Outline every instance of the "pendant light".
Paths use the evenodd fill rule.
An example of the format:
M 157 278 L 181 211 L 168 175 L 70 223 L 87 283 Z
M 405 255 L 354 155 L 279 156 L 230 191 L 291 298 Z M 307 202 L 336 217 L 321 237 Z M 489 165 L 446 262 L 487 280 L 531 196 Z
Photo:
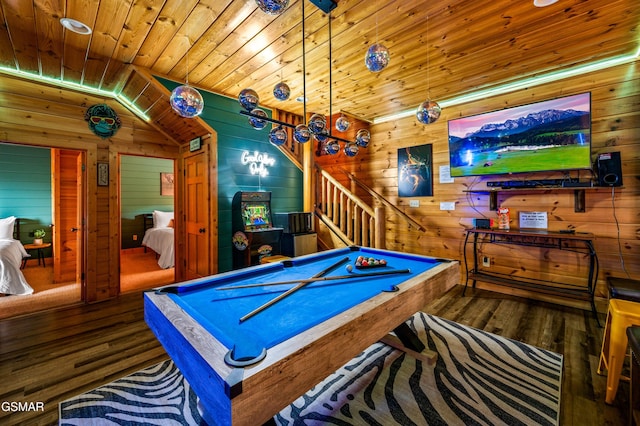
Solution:
M 273 15 L 278 15 L 282 13 L 286 8 L 288 6 L 289 0 L 255 0 L 255 2 L 262 11 L 268 14 Z
M 441 113 L 441 108 L 437 102 L 431 100 L 430 95 L 430 80 L 429 75 L 430 71 L 429 52 L 429 17 L 427 16 L 427 65 L 427 100 L 421 103 L 418 107 L 416 113 L 416 117 L 419 122 L 423 124 L 429 124 L 437 121 Z
M 322 114 L 314 114 L 306 121 L 307 114 L 306 77 L 305 17 L 304 0 L 301 4 L 302 12 L 302 60 L 303 96 L 299 98 L 303 103 L 303 115 L 306 123 L 295 125 L 268 117 L 264 111 L 258 107 L 260 100 L 255 90 L 248 88 L 241 90 L 237 99 L 243 110 L 239 113 L 249 117 L 249 122 L 254 129 L 261 130 L 269 123 L 278 125 L 269 132 L 269 142 L 277 146 L 287 143 L 287 133 L 283 128 L 287 127 L 293 129 L 293 139 L 299 143 L 306 143 L 313 139 L 317 140 L 322 146 L 325 152 L 336 155 L 340 150 L 340 142 L 345 143 L 344 154 L 351 157 L 356 155 L 361 147 L 367 147 L 370 141 L 370 133 L 368 129 L 358 129 L 355 140 L 351 141 L 332 135 L 331 130 L 327 125 L 326 117 Z M 329 30 L 329 92 L 330 110 L 329 115 L 331 118 L 332 88 L 331 55 L 331 10 L 335 7 L 335 3 L 327 4 L 317 4 L 312 0 L 314 4 L 327 13 Z M 349 122 L 344 116 L 338 129 L 344 132 L 349 126 Z M 274 95 L 278 100 L 281 93 L 276 93 L 281 87 L 279 82 L 274 88 Z M 283 83 L 281 74 L 281 83 L 289 89 L 287 85 Z M 326 6 L 326 11 L 320 6 Z
M 202 113 L 204 106 L 204 101 L 201 94 L 194 88 L 190 86 L 188 77 L 189 73 L 189 52 L 191 44 L 187 34 L 188 47 L 186 54 L 186 68 L 187 66 L 185 84 L 177 87 L 172 92 L 170 98 L 170 103 L 173 110 L 183 117 L 188 118 L 196 117 Z
M 386 68 L 389 63 L 390 58 L 388 49 L 382 44 L 378 42 L 378 12 L 377 1 L 376 4 L 376 43 L 372 44 L 368 49 L 365 56 L 365 64 L 369 71 L 374 72 L 379 72 Z
M 350 126 L 350 122 L 349 122 L 348 118 L 341 114 L 341 116 L 340 117 L 336 119 L 335 126 L 338 131 L 343 132 L 347 131 Z
M 290 88 L 282 79 L 282 70 L 281 68 L 280 78 L 280 82 L 275 85 L 273 89 L 273 93 L 275 98 L 280 101 L 284 101 L 290 98 Z

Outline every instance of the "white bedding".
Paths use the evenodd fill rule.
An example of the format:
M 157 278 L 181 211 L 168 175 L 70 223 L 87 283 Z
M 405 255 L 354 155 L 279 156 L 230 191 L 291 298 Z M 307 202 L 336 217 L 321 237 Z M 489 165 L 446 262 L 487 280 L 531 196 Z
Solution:
M 174 228 L 170 227 L 156 227 L 147 229 L 143 238 L 142 245 L 147 247 L 159 254 L 158 265 L 164 269 L 174 267 L 175 263 L 174 234 Z
M 27 282 L 20 268 L 23 258 L 28 255 L 20 241 L 13 239 L 6 239 L 0 239 L 0 293 L 8 294 L 23 295 L 32 294 L 34 290 Z

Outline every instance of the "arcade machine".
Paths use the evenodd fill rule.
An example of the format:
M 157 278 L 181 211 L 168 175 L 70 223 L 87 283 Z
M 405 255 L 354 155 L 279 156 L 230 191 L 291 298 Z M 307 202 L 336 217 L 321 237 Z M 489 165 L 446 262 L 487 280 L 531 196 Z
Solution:
M 232 202 L 232 216 L 233 270 L 259 264 L 262 257 L 281 254 L 281 240 L 283 229 L 274 227 L 271 212 L 271 192 L 237 192 L 234 196 Z

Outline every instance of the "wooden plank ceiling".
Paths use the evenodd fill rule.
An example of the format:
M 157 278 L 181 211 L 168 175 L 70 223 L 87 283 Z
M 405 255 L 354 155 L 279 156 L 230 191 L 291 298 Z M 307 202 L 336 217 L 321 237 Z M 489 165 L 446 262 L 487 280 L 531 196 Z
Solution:
M 331 28 L 326 14 L 306 0 L 303 38 L 302 0 L 290 0 L 285 12 L 276 16 L 265 14 L 250 0 L 0 0 L 0 67 L 121 94 L 149 116 L 152 123 L 182 144 L 203 130 L 195 120 L 182 119 L 169 108 L 169 92 L 154 82 L 153 74 L 183 83 L 187 79 L 193 87 L 234 97 L 244 88 L 256 89 L 264 106 L 303 115 L 303 103 L 294 100 L 304 94 L 303 68 L 306 72 L 307 112 L 343 112 L 368 121 L 415 107 L 430 96 L 434 100 L 446 99 L 520 79 L 638 51 L 640 12 L 637 0 L 563 0 L 544 8 L 534 7 L 532 0 L 505 1 L 485 0 L 394 0 L 340 0 L 331 14 Z M 363 59 L 368 46 L 379 41 L 390 51 L 390 66 L 375 74 L 366 69 Z M 63 28 L 58 21 L 65 16 L 85 23 L 93 29 L 91 35 L 79 35 Z M 272 95 L 273 86 L 282 80 L 291 87 L 291 99 L 277 102 Z

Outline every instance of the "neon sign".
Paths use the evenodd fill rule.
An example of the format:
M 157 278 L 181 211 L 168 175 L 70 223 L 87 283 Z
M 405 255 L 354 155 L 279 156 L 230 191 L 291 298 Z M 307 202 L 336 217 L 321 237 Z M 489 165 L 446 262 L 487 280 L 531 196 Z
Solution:
M 268 167 L 274 166 L 276 162 L 275 158 L 270 157 L 268 153 L 263 153 L 256 151 L 252 153 L 248 150 L 244 150 L 241 156 L 241 164 L 249 166 L 249 172 L 253 175 L 258 175 L 264 177 L 268 175 Z

